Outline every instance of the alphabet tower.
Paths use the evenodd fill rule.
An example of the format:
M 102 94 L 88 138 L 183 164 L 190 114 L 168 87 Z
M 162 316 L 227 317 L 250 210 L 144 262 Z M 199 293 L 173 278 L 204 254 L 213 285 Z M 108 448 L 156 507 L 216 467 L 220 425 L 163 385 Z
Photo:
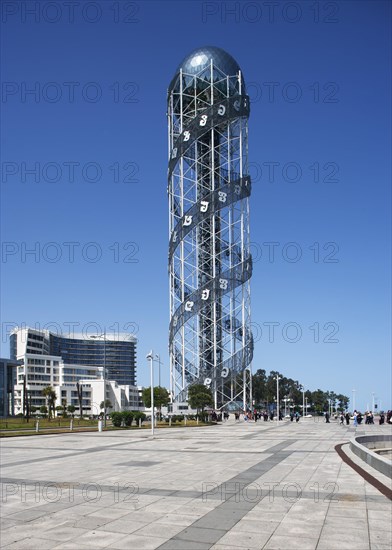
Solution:
M 214 396 L 215 408 L 232 408 L 248 403 L 246 389 L 249 385 L 253 346 L 250 311 L 250 280 L 252 273 L 249 228 L 249 202 L 251 182 L 248 170 L 248 134 L 249 98 L 246 94 L 245 83 L 239 65 L 229 54 L 217 47 L 204 47 L 194 51 L 183 60 L 170 84 L 168 92 L 168 130 L 169 148 L 168 185 L 170 229 L 169 239 L 170 315 L 169 342 L 171 391 L 176 402 L 186 401 L 188 386 L 197 383 L 210 387 Z

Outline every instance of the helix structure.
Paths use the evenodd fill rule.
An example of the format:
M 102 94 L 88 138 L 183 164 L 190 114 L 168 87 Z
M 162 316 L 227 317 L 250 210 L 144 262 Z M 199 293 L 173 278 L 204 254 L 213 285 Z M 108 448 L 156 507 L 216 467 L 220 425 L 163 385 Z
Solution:
M 250 323 L 250 280 L 252 273 L 249 231 L 249 199 L 251 191 L 251 181 L 248 171 L 248 148 L 247 144 L 249 107 L 249 98 L 246 94 L 244 80 L 238 64 L 228 53 L 216 47 L 205 47 L 194 51 L 184 59 L 178 68 L 168 90 L 168 122 L 169 156 L 168 173 L 170 313 L 169 344 L 171 387 L 175 400 L 185 402 L 190 384 L 199 383 L 212 387 L 216 409 L 233 399 L 233 382 L 250 365 L 253 355 L 253 342 Z

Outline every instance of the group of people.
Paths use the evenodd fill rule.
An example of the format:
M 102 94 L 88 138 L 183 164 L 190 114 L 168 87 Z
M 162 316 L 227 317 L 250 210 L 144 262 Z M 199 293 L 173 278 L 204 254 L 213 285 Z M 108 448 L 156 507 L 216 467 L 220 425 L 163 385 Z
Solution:
M 235 412 L 235 420 L 239 421 L 242 414 L 244 421 L 252 421 L 256 422 L 262 419 L 266 422 L 269 421 L 273 421 L 275 417 L 273 412 L 269 412 L 266 410 L 260 411 L 256 410 L 250 411 L 252 410 L 248 410 L 241 412 Z M 300 416 L 299 412 L 290 412 L 290 421 L 294 421 L 299 422 Z M 281 411 L 279 411 L 279 420 L 283 420 L 283 416 Z
M 368 411 L 363 416 L 360 411 L 354 410 L 353 417 L 353 424 L 355 427 L 362 424 L 363 420 L 365 424 L 374 424 L 374 416 L 372 411 Z M 340 417 L 340 424 L 343 425 L 345 424 L 349 426 L 351 417 L 347 411 L 345 415 L 342 411 Z M 392 424 L 392 411 L 388 411 L 387 414 L 386 420 L 388 424 Z M 379 424 L 381 425 L 385 423 L 385 415 L 382 411 L 379 416 Z M 329 418 L 325 421 L 329 422 Z

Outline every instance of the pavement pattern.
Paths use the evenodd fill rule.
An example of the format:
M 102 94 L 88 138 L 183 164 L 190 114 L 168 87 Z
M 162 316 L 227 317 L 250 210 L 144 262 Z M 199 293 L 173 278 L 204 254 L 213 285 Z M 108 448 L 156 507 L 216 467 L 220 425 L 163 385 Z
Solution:
M 259 549 L 272 550 L 300 548 L 304 550 L 390 550 L 392 546 L 392 514 L 391 501 L 344 463 L 335 450 L 337 444 L 346 443 L 355 435 L 388 434 L 392 431 L 390 426 L 341 426 L 336 422 L 326 423 L 321 419 L 302 419 L 298 422 L 236 422 L 232 417 L 222 425 L 188 428 L 158 429 L 152 438 L 149 430 L 59 434 L 1 439 L 2 499 L 0 548 L 23 550 L 106 548 L 122 550 L 218 550 Z M 351 452 L 347 443 L 341 447 L 349 457 L 390 489 L 392 480 L 373 470 Z

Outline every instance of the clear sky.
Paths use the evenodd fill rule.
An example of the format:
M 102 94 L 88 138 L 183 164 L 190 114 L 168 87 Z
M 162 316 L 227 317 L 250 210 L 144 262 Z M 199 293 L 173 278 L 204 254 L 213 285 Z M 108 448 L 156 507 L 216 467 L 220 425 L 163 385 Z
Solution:
M 95 324 L 106 330 L 134 331 L 138 339 L 138 384 L 149 385 L 149 369 L 145 357 L 150 348 L 162 355 L 162 382 L 168 384 L 168 332 L 169 312 L 167 263 L 168 241 L 166 89 L 181 59 L 198 46 L 215 45 L 228 51 L 241 65 L 252 102 L 249 126 L 249 156 L 253 187 L 251 199 L 251 237 L 255 261 L 252 282 L 252 317 L 256 342 L 253 369 L 277 370 L 303 383 L 306 389 L 331 390 L 351 396 L 356 389 L 356 406 L 365 409 L 374 396 L 383 409 L 391 406 L 390 244 L 390 1 L 287 2 L 224 2 L 82 1 L 20 2 L 3 0 L 2 5 L 2 303 L 2 356 L 9 356 L 8 331 L 13 324 L 24 324 L 68 332 L 71 323 L 76 332 L 96 333 Z

